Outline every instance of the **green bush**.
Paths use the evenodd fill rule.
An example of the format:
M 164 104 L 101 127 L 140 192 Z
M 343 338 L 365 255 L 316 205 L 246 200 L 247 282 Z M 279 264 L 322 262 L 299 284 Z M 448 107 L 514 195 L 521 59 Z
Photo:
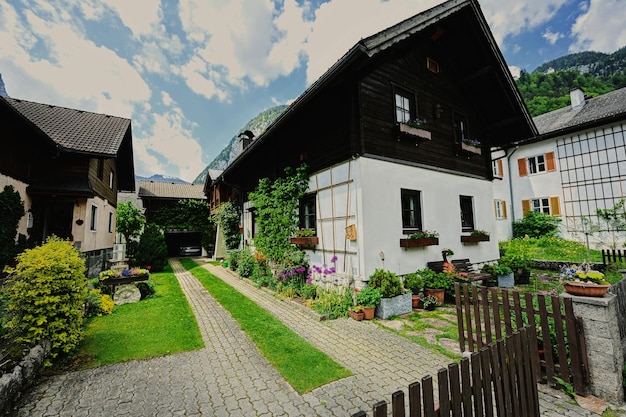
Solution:
M 83 319 L 82 306 L 87 288 L 85 274 L 85 262 L 80 257 L 78 251 L 67 242 L 52 236 L 42 246 L 24 251 L 17 257 L 18 263 L 15 269 L 10 270 L 11 274 L 5 289 L 8 295 L 7 318 L 7 326 L 11 333 L 11 337 L 18 343 L 30 345 L 47 338 L 51 343 L 52 348 L 51 357 L 55 357 L 60 353 L 68 353 L 74 349 L 81 340 Z
M 237 264 L 236 272 L 241 276 L 247 278 L 251 276 L 254 270 L 256 261 L 253 255 L 250 250 L 246 248 L 241 250 L 238 257 Z
M 333 289 L 325 289 L 319 288 L 317 292 L 317 298 L 312 303 L 312 309 L 320 314 L 325 315 L 330 319 L 335 319 L 341 317 L 345 317 L 348 315 L 347 310 L 353 306 L 352 291 L 348 289 L 341 292 L 339 292 Z
M 227 253 L 227 258 L 228 266 L 231 270 L 236 271 L 238 267 L 240 254 L 241 251 L 237 249 L 232 249 L 234 250 L 229 250 Z
M 380 269 L 376 269 L 374 273 L 369 278 L 368 286 L 379 289 L 383 298 L 390 298 L 402 294 L 402 285 L 398 276 L 393 272 Z
M 382 296 L 380 291 L 378 288 L 374 288 L 370 286 L 368 286 L 359 290 L 359 291 L 356 295 L 356 303 L 365 307 L 376 307 L 380 302 Z
M 151 223 L 146 225 L 134 252 L 134 264 L 144 268 L 151 265 L 151 271 L 156 272 L 162 271 L 167 264 L 168 257 L 168 253 L 164 235 L 160 229 L 156 224 Z
M 85 318 L 97 316 L 105 314 L 111 314 L 113 310 L 114 304 L 113 300 L 110 296 L 105 294 L 101 294 L 100 290 L 96 289 L 91 289 L 86 292 L 84 302 L 84 314 Z
M 140 281 L 135 283 L 136 287 L 139 289 L 141 296 L 142 300 L 147 298 L 151 296 L 156 293 L 156 288 L 154 283 L 152 280 L 148 279 L 147 281 Z
M 424 288 L 424 280 L 421 276 L 416 273 L 412 273 L 408 274 L 404 277 L 404 287 L 411 291 L 415 295 L 419 295 L 420 291 Z
M 536 212 L 530 209 L 524 216 L 524 218 L 513 223 L 513 238 L 523 237 L 527 236 L 532 238 L 549 237 L 555 236 L 557 234 L 559 225 L 561 219 L 542 212 Z

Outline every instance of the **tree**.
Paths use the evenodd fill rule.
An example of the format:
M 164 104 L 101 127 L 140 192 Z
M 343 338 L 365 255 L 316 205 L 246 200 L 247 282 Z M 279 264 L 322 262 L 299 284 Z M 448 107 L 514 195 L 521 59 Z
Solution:
M 117 231 L 123 235 L 127 243 L 128 243 L 139 235 L 145 223 L 145 219 L 141 212 L 141 210 L 133 205 L 130 200 L 124 203 L 118 203 L 117 208 L 116 225 Z
M 170 206 L 162 206 L 154 212 L 154 222 L 165 230 L 173 229 L 190 230 L 201 232 L 202 246 L 208 249 L 211 244 L 215 241 L 215 226 L 210 217 L 210 207 L 207 201 L 188 199 L 182 199 Z M 237 218 L 237 225 L 239 221 Z
M 15 240 L 19 221 L 25 214 L 23 201 L 21 199 L 20 194 L 10 185 L 6 185 L 0 195 L 0 269 L 14 259 L 18 251 Z
M 133 256 L 135 265 L 145 267 L 150 266 L 152 271 L 157 272 L 162 271 L 167 264 L 168 254 L 167 247 L 163 233 L 159 226 L 153 223 L 150 223 L 146 225 L 138 243 L 133 241 L 131 252 Z

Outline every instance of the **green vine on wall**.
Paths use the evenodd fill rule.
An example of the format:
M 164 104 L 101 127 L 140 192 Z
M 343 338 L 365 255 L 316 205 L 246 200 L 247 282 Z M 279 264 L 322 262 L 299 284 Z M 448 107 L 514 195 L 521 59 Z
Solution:
M 239 245 L 240 241 L 239 227 L 241 215 L 238 204 L 231 202 L 225 202 L 220 204 L 220 205 L 212 218 L 214 222 L 220 226 L 224 235 L 225 245 L 228 250 L 237 249 Z
M 267 178 L 261 179 L 255 190 L 248 196 L 256 211 L 255 221 L 258 233 L 254 240 L 255 247 L 260 252 L 271 262 L 275 264 L 282 264 L 288 253 L 299 250 L 290 243 L 290 238 L 298 228 L 299 221 L 298 214 L 299 201 L 304 195 L 308 187 L 308 182 L 307 166 L 304 164 L 294 170 L 291 166 L 285 169 L 286 176 L 278 178 L 273 181 Z

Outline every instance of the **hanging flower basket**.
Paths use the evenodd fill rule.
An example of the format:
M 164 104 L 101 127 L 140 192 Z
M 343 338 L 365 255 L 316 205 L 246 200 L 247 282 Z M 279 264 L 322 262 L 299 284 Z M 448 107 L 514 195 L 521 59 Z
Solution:
M 399 130 L 400 134 L 405 135 L 414 136 L 424 140 L 431 140 L 432 135 L 431 132 L 423 129 L 411 126 L 405 123 L 399 123 Z
M 297 245 L 302 245 L 313 246 L 318 244 L 320 239 L 316 236 L 311 236 L 309 237 L 292 237 L 290 240 L 291 243 Z

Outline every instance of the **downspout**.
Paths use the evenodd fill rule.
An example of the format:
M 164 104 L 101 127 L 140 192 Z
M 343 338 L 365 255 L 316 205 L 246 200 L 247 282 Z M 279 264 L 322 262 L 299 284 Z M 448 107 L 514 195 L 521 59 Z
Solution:
M 511 222 L 510 226 L 511 236 L 513 236 L 513 223 L 515 220 L 515 216 L 513 188 L 512 182 L 511 163 L 511 158 L 515 152 L 520 148 L 518 144 L 509 155 L 507 152 L 507 162 L 508 172 L 509 188 L 511 199 L 510 210 L 511 218 Z

